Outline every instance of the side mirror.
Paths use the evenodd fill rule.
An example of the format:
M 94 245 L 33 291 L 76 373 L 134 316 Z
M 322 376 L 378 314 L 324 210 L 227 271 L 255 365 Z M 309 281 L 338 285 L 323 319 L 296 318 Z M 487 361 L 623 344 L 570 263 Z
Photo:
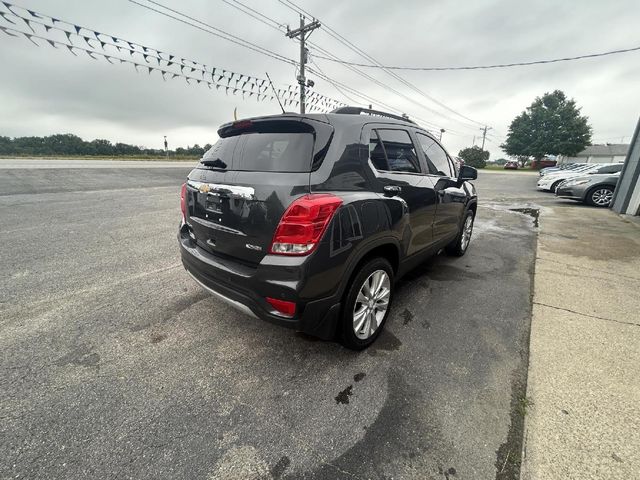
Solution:
M 473 180 L 477 179 L 477 169 L 466 165 L 462 165 L 460 168 L 458 178 L 459 181 L 466 181 Z

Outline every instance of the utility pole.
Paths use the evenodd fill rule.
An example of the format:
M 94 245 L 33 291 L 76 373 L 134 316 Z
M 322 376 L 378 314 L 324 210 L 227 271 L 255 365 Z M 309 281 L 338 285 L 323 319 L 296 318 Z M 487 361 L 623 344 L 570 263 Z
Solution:
M 482 140 L 482 146 L 481 148 L 483 152 L 484 150 L 485 142 L 487 131 L 493 129 L 490 127 L 484 126 L 484 127 L 480 129 L 483 133 Z
M 169 154 L 168 153 L 168 146 L 167 137 L 165 134 L 164 139 L 164 143 L 165 155 L 168 159 Z
M 300 28 L 291 31 L 287 26 L 287 31 L 286 36 L 290 38 L 299 38 L 300 44 L 300 61 L 299 74 L 297 78 L 298 83 L 300 86 L 300 113 L 305 114 L 306 90 L 307 82 L 305 76 L 305 65 L 307 61 L 308 54 L 308 50 L 305 46 L 306 40 L 312 31 L 320 27 L 319 21 L 315 20 L 308 24 L 305 24 L 305 17 L 300 14 Z M 309 86 L 313 86 L 312 81 L 309 81 Z

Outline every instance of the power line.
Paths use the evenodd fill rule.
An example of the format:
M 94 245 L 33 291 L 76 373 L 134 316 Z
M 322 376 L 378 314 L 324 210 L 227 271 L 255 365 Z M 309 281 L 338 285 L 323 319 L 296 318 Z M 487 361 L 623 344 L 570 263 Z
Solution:
M 640 46 L 637 46 L 628 48 L 612 50 L 603 52 L 544 60 L 496 64 L 468 66 L 425 67 L 397 66 L 393 66 L 374 64 L 369 64 L 346 61 L 328 57 L 317 57 L 329 61 L 359 67 L 392 70 L 419 71 L 448 71 L 471 70 L 494 69 L 547 64 L 601 57 L 631 52 L 640 50 Z
M 196 28 L 210 34 L 226 40 L 238 45 L 270 57 L 285 63 L 296 65 L 295 61 L 277 53 L 229 33 L 176 10 L 165 6 L 153 0 L 145 0 L 151 3 L 192 21 L 190 22 L 183 19 L 141 3 L 135 0 L 128 1 L 142 7 Z M 193 23 L 195 22 L 208 28 L 209 30 Z
M 238 0 L 221 0 L 225 3 L 243 13 L 244 13 L 277 31 L 284 31 L 282 24 L 261 12 L 246 5 Z M 326 81 L 342 94 L 346 99 L 357 104 L 359 102 L 355 100 L 344 91 L 348 88 L 345 84 L 341 90 L 338 82 L 330 77 L 321 69 L 317 63 L 311 60 L 320 73 L 319 77 Z M 354 67 L 346 66 L 349 69 L 387 90 L 402 96 L 413 103 L 413 99 L 407 97 L 371 76 Z M 351 89 L 351 94 L 359 97 L 365 100 L 365 103 L 373 103 L 381 105 L 390 110 L 397 111 L 397 109 L 386 104 L 385 103 L 370 96 L 364 96 L 355 89 Z M 307 43 L 314 49 L 336 58 L 339 58 L 329 51 L 310 41 Z M 432 128 L 439 130 L 441 127 L 416 116 L 413 117 Z M 455 135 L 465 135 L 449 128 L 448 131 Z M 301 13 L 289 6 L 284 5 L 298 13 Z M 231 3 L 230 1 L 245 8 L 245 9 Z M 250 12 L 244 10 L 250 10 Z
M 417 87 L 407 80 L 390 70 L 385 68 L 381 63 L 361 49 L 323 22 L 326 32 L 335 39 L 346 46 L 353 51 L 364 58 L 378 65 L 385 72 L 412 90 L 438 105 L 448 111 L 466 120 L 478 125 L 485 125 L 468 117 L 453 109 Z M 300 7 L 291 0 L 278 0 L 284 5 L 296 11 L 312 16 L 310 13 Z M 453 121 L 461 122 L 458 120 L 453 119 L 442 113 L 422 105 L 425 108 L 433 113 Z M 344 61 L 339 62 L 344 64 Z M 317 58 L 324 58 L 319 56 Z M 476 128 L 475 126 L 470 128 Z
M 276 20 L 254 9 L 248 7 L 237 0 L 231 0 L 238 4 L 251 10 L 255 15 L 252 14 L 230 3 L 229 0 L 222 0 L 222 1 L 257 20 L 281 32 L 281 28 L 276 27 L 275 25 L 281 26 Z M 413 99 L 406 96 L 369 75 L 361 71 L 354 67 L 346 66 L 351 70 L 387 90 L 398 95 L 402 96 L 413 103 Z M 381 101 L 369 96 L 363 96 L 356 90 L 352 88 L 352 94 L 363 99 L 368 103 L 373 103 L 382 105 L 391 110 L 397 111 L 397 109 L 386 104 Z M 345 94 L 338 86 L 337 81 L 332 79 L 322 71 L 318 65 L 314 62 L 314 64 L 325 78 L 322 78 L 340 91 L 346 98 L 357 103 L 354 99 Z M 307 43 L 315 49 L 327 55 L 335 56 L 329 51 L 310 41 Z M 433 128 L 439 129 L 440 127 L 414 116 L 414 117 L 424 123 L 429 125 Z M 343 89 L 351 88 L 343 84 Z M 260 17 L 256 19 L 256 15 Z M 301 13 L 295 10 L 297 13 Z

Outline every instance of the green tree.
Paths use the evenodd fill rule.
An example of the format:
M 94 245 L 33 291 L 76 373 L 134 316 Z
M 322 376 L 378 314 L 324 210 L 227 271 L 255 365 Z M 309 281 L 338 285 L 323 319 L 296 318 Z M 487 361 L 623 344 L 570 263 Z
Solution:
M 559 155 L 574 156 L 590 144 L 592 131 L 586 116 L 580 115 L 580 109 L 572 98 L 570 101 L 562 91 L 558 90 L 551 93 L 546 93 L 541 97 L 537 97 L 531 105 L 513 120 L 510 126 L 506 140 L 500 147 L 509 155 L 515 157 L 523 164 L 526 159 L 530 157 L 540 159 L 547 155 Z
M 484 151 L 478 146 L 473 146 L 460 150 L 458 156 L 464 160 L 465 164 L 477 168 L 485 168 L 490 155 L 488 151 Z

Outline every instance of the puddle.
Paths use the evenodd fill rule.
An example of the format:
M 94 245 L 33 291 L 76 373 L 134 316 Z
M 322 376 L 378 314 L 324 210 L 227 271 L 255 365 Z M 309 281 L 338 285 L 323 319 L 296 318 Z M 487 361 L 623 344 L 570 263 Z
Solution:
M 515 212 L 521 213 L 529 216 L 533 218 L 535 228 L 539 226 L 539 221 L 540 209 L 536 208 L 532 208 L 526 207 L 528 208 L 511 208 L 508 210 Z

